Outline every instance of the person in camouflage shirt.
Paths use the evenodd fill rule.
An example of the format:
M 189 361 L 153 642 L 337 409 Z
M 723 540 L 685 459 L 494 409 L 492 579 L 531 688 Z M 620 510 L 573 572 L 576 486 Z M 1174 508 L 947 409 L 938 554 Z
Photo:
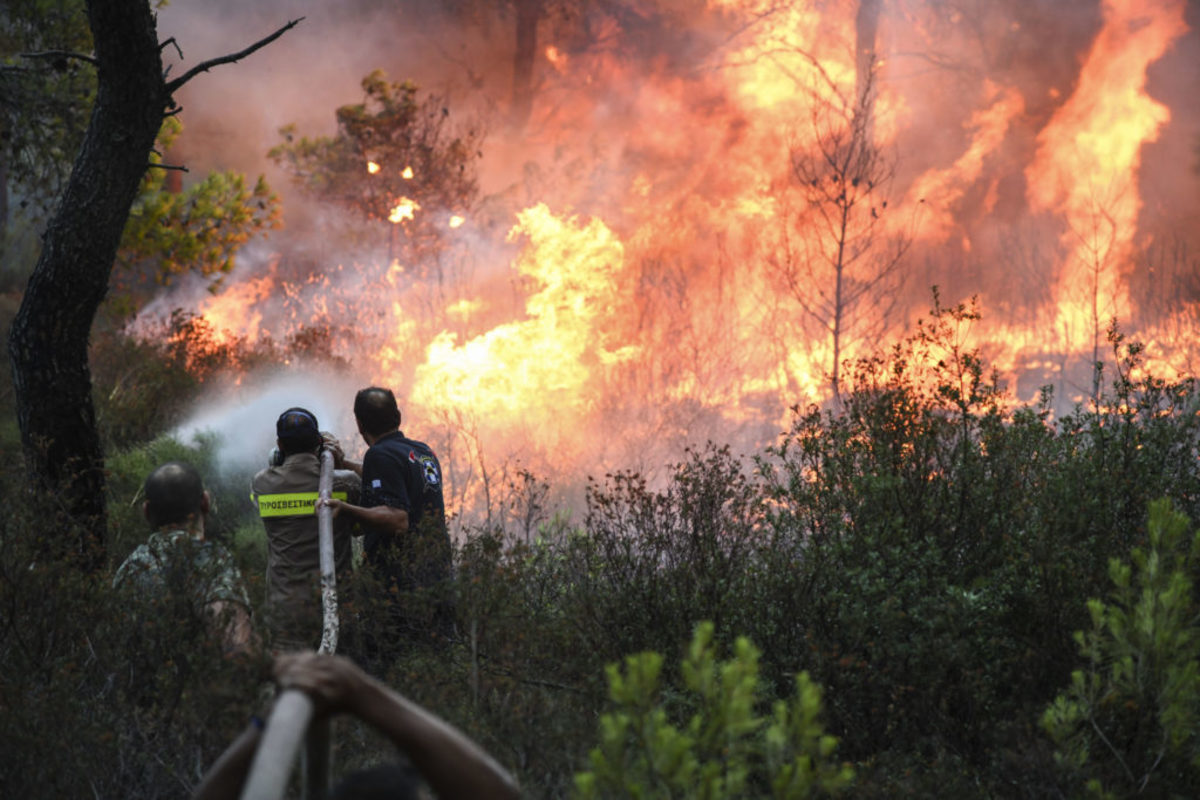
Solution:
M 203 619 L 212 632 L 220 636 L 226 652 L 235 653 L 249 650 L 252 638 L 249 603 L 241 573 L 226 548 L 205 538 L 204 523 L 210 507 L 210 498 L 196 469 L 185 462 L 168 462 L 153 470 L 145 482 L 143 512 L 152 529 L 151 537 L 133 551 L 116 572 L 113 587 L 158 600 L 171 600 L 166 607 L 170 612 Z

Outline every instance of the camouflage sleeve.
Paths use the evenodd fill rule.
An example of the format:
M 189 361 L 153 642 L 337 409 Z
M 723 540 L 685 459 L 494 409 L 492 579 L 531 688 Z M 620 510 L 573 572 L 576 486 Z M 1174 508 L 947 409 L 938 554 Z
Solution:
M 119 588 L 128 584 L 131 585 L 139 581 L 154 568 L 153 559 L 146 545 L 139 545 L 126 559 L 117 570 L 112 583 L 113 588 Z
M 241 604 L 249 611 L 250 605 L 243 577 L 231 554 L 225 548 L 213 547 L 211 564 L 206 565 L 207 580 L 204 599 L 206 604 L 219 601 Z

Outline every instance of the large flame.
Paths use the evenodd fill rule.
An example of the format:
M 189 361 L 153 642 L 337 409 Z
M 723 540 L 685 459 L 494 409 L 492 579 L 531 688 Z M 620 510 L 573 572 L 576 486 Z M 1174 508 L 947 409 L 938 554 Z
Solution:
M 638 4 L 645 15 L 586 12 L 591 39 L 541 42 L 534 107 L 524 130 L 494 132 L 483 158 L 487 198 L 478 216 L 395 198 L 390 222 L 407 222 L 418 212 L 443 222 L 448 238 L 435 263 L 346 264 L 304 281 L 257 276 L 232 285 L 197 309 L 215 327 L 254 340 L 267 327 L 278 342 L 307 325 L 352 318 L 354 335 L 334 340 L 334 350 L 404 396 L 407 416 L 437 430 L 459 465 L 460 487 L 513 455 L 575 475 L 616 465 L 644 466 L 706 437 L 760 445 L 787 423 L 789 406 L 830 400 L 832 364 L 874 351 L 928 308 L 930 283 L 981 294 L 984 317 L 971 333 L 1023 401 L 1048 381 L 1069 398 L 1082 397 L 1109 317 L 1137 323 L 1153 366 L 1170 377 L 1194 366 L 1200 315 L 1194 298 L 1152 314 L 1134 300 L 1134 255 L 1151 242 L 1143 225 L 1143 155 L 1172 119 L 1167 106 L 1147 93 L 1148 74 L 1187 31 L 1184 0 L 1105 0 L 1073 58 L 1039 64 L 1037 48 L 1064 47 L 1066 39 L 1038 31 L 1036 12 L 1064 27 L 1051 3 L 1028 8 L 999 4 L 971 21 L 941 4 L 878 4 L 880 19 L 863 18 L 865 4 L 711 0 L 705 5 L 663 1 Z M 858 148 L 879 158 L 879 180 L 850 166 L 837 184 L 836 141 L 858 125 Z M 893 282 L 876 276 L 892 252 L 904 256 Z M 657 29 L 637 30 L 638 20 L 657 20 Z M 461 489 L 454 502 L 471 503 L 471 489 Z M 863 201 L 838 205 L 850 192 Z
M 1104 0 L 1103 7 L 1104 24 L 1083 64 L 1077 88 L 1039 135 L 1037 157 L 1026 171 L 1032 209 L 1061 213 L 1068 229 L 1064 235 L 1069 253 L 1057 276 L 1057 326 L 1069 337 L 1067 346 L 1080 346 L 1079 331 L 1095 333 L 1096 318 L 1129 318 L 1131 309 L 1127 287 L 1120 276 L 1127 266 L 1141 204 L 1137 179 L 1142 149 L 1171 117 L 1168 109 L 1145 94 L 1147 70 L 1186 29 L 1184 0 L 1147 3 L 1136 0 Z
M 451 407 L 465 410 L 472 419 L 485 420 L 489 430 L 528 430 L 565 459 L 571 456 L 566 451 L 580 444 L 575 435 L 597 404 L 606 368 L 636 356 L 637 347 L 612 343 L 608 334 L 622 301 L 618 287 L 624 263 L 623 246 L 601 221 L 556 218 L 545 205 L 539 205 L 521 212 L 510 236 L 528 241 L 514 268 L 527 279 L 530 293 L 525 302 L 526 319 L 502 324 L 460 344 L 452 332 L 439 333 L 429 345 L 426 361 L 417 368 L 411 402 L 425 408 Z

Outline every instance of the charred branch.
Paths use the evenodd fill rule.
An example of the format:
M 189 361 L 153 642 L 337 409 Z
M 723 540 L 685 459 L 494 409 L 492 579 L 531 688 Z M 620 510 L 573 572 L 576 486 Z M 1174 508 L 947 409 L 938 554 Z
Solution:
M 268 36 L 235 53 L 204 61 L 193 68 L 180 77 L 166 84 L 167 95 L 171 95 L 200 73 L 208 71 L 214 67 L 225 64 L 235 63 L 271 43 L 305 19 L 303 16 L 289 22 Z
M 174 46 L 177 54 L 180 59 L 184 58 L 181 48 L 179 46 L 175 37 L 171 37 L 160 43 L 159 48 L 160 52 L 170 46 Z

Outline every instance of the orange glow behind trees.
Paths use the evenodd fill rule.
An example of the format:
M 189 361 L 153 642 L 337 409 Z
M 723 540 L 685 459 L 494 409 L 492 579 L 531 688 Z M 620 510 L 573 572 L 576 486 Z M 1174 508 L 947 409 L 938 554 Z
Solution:
M 759 445 L 787 425 L 790 406 L 829 401 L 843 363 L 871 354 L 928 308 L 930 284 L 953 285 L 952 303 L 980 291 L 982 316 L 969 333 L 1023 402 L 1051 383 L 1063 401 L 1088 398 L 1107 320 L 1116 314 L 1132 335 L 1150 340 L 1149 366 L 1171 376 L 1193 361 L 1196 297 L 1183 298 L 1167 313 L 1150 315 L 1133 301 L 1135 255 L 1150 245 L 1142 220 L 1142 157 L 1172 116 L 1147 90 L 1148 73 L 1186 32 L 1183 1 L 1105 0 L 1067 75 L 1016 57 L 988 68 L 980 45 L 1040 41 L 1030 19 L 1056 10 L 996 7 L 973 28 L 957 6 L 883 3 L 872 18 L 873 59 L 854 52 L 863 37 L 855 4 L 722 0 L 692 7 L 657 2 L 638 20 L 589 11 L 583 21 L 596 38 L 543 41 L 528 127 L 480 134 L 449 125 L 451 103 L 419 103 L 412 84 L 390 84 L 379 72 L 364 80 L 365 102 L 339 108 L 336 137 L 304 140 L 291 131 L 271 155 L 316 196 L 356 210 L 392 245 L 368 258 L 338 259 L 340 274 L 308 308 L 362 321 L 338 355 L 371 366 L 371 380 L 395 387 L 416 415 L 471 433 L 473 445 L 573 474 L 635 456 L 648 461 L 709 437 Z M 856 131 L 856 153 L 873 155 L 876 171 L 847 167 L 828 110 Z M 232 291 L 204 306 L 213 317 L 249 319 L 245 295 Z M 303 302 L 289 303 L 290 317 L 265 313 L 258 324 L 286 330 L 305 325 Z M 256 305 L 309 292 L 281 283 Z M 474 169 L 482 164 L 491 180 L 480 194 Z M 868 106 L 856 96 L 864 84 L 874 87 Z M 1049 77 L 1039 85 L 1028 74 L 1044 67 Z

